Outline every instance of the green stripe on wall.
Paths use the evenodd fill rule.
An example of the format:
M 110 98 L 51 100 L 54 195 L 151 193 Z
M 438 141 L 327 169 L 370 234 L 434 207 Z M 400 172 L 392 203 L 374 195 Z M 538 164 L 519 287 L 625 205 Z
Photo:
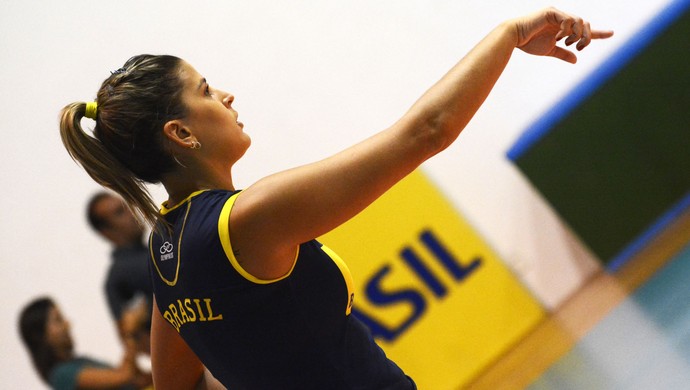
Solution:
M 690 8 L 686 7 L 681 15 L 623 68 L 599 85 L 588 98 L 561 118 L 540 138 L 515 159 L 515 163 L 560 215 L 603 262 L 607 263 L 666 212 L 690 193 Z

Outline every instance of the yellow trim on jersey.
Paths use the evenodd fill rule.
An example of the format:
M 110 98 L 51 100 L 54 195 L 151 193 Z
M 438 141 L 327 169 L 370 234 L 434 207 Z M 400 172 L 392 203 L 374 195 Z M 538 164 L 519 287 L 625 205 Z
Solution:
M 152 243 L 153 233 L 150 237 L 149 248 L 150 248 L 151 256 L 152 261 L 160 277 L 167 285 L 171 286 L 175 286 L 178 280 L 179 272 L 181 261 L 181 244 L 184 231 L 186 224 L 187 218 L 191 208 L 191 200 L 189 200 L 187 204 L 187 209 L 184 216 L 183 222 L 180 233 L 178 238 L 177 249 L 177 262 L 175 274 L 174 279 L 171 281 L 165 278 L 162 274 L 158 266 L 155 256 L 153 252 Z M 185 201 L 186 201 L 193 196 L 199 192 L 197 192 L 189 196 Z M 169 212 L 173 209 L 168 209 Z M 174 207 L 178 207 L 178 205 Z
M 352 276 L 348 267 L 346 263 L 342 260 L 340 256 L 327 246 L 322 244 L 321 249 L 329 256 L 339 269 L 343 276 L 343 278 L 346 284 L 347 290 L 348 303 L 346 309 L 346 315 L 350 315 L 354 299 L 354 282 Z
M 161 215 L 165 215 L 170 212 L 176 209 L 188 201 L 193 197 L 201 193 L 208 191 L 207 189 L 202 189 L 204 190 L 199 190 L 192 193 L 183 200 L 177 204 L 169 208 L 167 206 L 167 201 L 162 204 L 160 210 Z
M 236 199 L 241 192 L 238 192 L 230 197 L 226 202 L 221 211 L 218 222 L 218 233 L 222 246 L 227 258 L 234 269 L 247 280 L 257 284 L 268 284 L 279 281 L 289 276 L 292 272 L 296 263 L 297 258 L 299 254 L 299 247 L 294 259 L 291 269 L 284 276 L 274 279 L 261 279 L 254 276 L 244 270 L 234 255 L 231 243 L 229 231 L 229 223 L 230 213 Z

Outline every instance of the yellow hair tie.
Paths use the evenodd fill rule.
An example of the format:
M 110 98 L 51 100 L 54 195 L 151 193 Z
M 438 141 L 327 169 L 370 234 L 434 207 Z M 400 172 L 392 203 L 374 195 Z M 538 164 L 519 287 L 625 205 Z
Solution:
M 97 102 L 93 101 L 95 102 L 88 102 L 86 105 L 85 114 L 84 114 L 86 117 L 91 119 L 96 120 L 97 108 Z

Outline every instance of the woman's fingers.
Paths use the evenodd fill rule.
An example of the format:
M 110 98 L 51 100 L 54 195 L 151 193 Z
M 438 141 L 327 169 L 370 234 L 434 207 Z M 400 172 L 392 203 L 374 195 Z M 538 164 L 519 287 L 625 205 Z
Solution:
M 591 30 L 590 23 L 580 18 L 569 18 L 565 19 L 561 25 L 561 30 L 557 36 L 557 40 L 567 36 L 567 38 L 564 43 L 567 47 L 577 42 L 576 47 L 578 51 L 581 51 L 591 43 L 592 39 L 603 39 L 611 37 L 613 35 L 613 31 L 607 30 Z M 563 27 L 569 25 L 569 27 Z
M 584 29 L 584 21 L 580 18 L 574 18 L 571 27 L 571 33 L 568 37 L 565 42 L 566 46 L 569 46 L 581 39 L 583 35 Z
M 551 52 L 548 55 L 562 60 L 573 64 L 577 62 L 577 58 L 575 54 L 572 52 L 566 49 L 556 46 L 555 46 Z
M 594 39 L 605 39 L 610 37 L 614 35 L 614 32 L 611 30 L 592 30 L 591 33 L 591 38 Z
M 578 51 L 585 49 L 593 39 L 600 39 L 607 38 L 613 35 L 613 31 L 601 30 L 591 30 L 590 23 L 579 17 L 566 13 L 554 8 L 547 8 L 542 12 L 518 21 L 518 36 L 517 47 L 530 54 L 552 56 L 574 64 L 578 60 L 574 53 L 565 48 L 560 48 L 555 44 L 564 38 L 564 46 L 570 46 L 574 44 Z
M 555 38 L 557 40 L 555 41 L 559 41 L 563 38 L 571 35 L 572 33 L 573 20 L 572 18 L 568 16 L 563 14 L 564 17 L 560 24 L 560 29 Z
M 589 22 L 585 22 L 583 28 L 582 36 L 576 47 L 578 51 L 582 50 L 590 44 L 591 40 L 591 28 Z
M 610 37 L 613 35 L 613 31 L 607 30 L 591 30 L 590 24 L 587 21 L 584 25 L 584 29 L 581 37 L 576 47 L 579 52 L 589 45 L 593 39 L 605 39 Z

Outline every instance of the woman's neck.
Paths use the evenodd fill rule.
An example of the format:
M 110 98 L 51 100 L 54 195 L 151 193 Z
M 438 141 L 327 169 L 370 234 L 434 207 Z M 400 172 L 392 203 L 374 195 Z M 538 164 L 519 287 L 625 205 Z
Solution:
M 165 175 L 161 181 L 168 194 L 167 206 L 172 207 L 183 201 L 190 195 L 195 192 L 202 190 L 215 189 L 222 189 L 231 191 L 235 189 L 232 181 L 232 177 L 229 171 L 224 174 L 218 174 L 214 175 L 206 172 L 195 174 L 189 170 L 185 169 Z

